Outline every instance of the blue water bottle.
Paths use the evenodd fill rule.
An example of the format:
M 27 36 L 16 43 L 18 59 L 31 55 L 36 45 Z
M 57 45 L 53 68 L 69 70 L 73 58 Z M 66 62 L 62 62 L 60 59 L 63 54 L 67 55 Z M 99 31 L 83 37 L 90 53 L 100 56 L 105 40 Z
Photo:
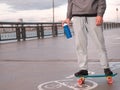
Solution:
M 69 26 L 65 23 L 63 27 L 64 27 L 64 32 L 67 38 L 67 39 L 72 38 L 72 36 Z

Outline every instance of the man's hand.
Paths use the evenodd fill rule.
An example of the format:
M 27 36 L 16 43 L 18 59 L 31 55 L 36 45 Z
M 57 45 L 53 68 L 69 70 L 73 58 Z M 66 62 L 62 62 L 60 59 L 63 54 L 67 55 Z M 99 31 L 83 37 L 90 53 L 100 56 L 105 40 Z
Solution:
M 99 26 L 103 23 L 103 17 L 101 16 L 97 16 L 96 19 L 96 25 Z
M 68 17 L 66 20 L 62 21 L 62 27 L 64 24 L 65 23 L 69 25 L 70 23 L 70 19 Z

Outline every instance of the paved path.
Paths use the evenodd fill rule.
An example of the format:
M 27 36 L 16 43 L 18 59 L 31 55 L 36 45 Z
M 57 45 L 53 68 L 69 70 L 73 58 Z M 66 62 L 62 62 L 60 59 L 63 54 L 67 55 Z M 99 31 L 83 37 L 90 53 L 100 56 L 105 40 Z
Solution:
M 68 40 L 64 37 L 54 37 L 56 38 L 52 38 L 44 39 L 34 40 L 19 42 L 3 44 L 0 44 L 0 60 L 27 60 L 25 61 L 29 60 L 36 61 L 43 60 L 75 60 L 76 58 L 74 42 L 74 38 Z M 104 33 L 108 55 L 109 59 L 115 60 L 120 59 L 120 54 L 119 56 L 120 50 L 120 31 L 119 29 L 117 30 L 109 30 L 104 32 Z M 96 60 L 94 59 L 98 59 L 96 48 L 94 45 L 95 44 L 91 42 L 91 38 L 89 44 L 88 49 L 89 59 Z
M 113 71 L 118 73 L 118 74 L 114 79 L 114 84 L 109 86 L 106 82 L 105 78 L 101 78 L 89 79 L 86 80 L 86 85 L 80 88 L 79 89 L 76 85 L 76 79 L 77 78 L 73 77 L 73 73 L 79 70 L 74 49 L 74 39 L 67 40 L 65 37 L 58 37 L 46 39 L 32 40 L 23 42 L 5 43 L 0 43 L 0 90 L 85 90 L 89 89 L 96 90 L 119 90 L 120 86 L 119 87 L 120 79 L 119 80 L 120 76 L 119 77 L 120 69 L 120 64 L 119 59 L 120 61 L 120 54 L 119 56 L 120 50 L 120 30 L 118 29 L 116 30 L 112 30 L 104 31 L 105 38 L 109 59 L 111 62 L 110 61 L 110 65 Z M 89 70 L 91 74 L 97 73 L 103 73 L 103 71 L 100 67 L 99 62 L 94 61 L 98 61 L 98 57 L 96 53 L 96 49 L 90 39 L 89 45 L 88 48 L 89 60 L 91 61 L 89 64 Z

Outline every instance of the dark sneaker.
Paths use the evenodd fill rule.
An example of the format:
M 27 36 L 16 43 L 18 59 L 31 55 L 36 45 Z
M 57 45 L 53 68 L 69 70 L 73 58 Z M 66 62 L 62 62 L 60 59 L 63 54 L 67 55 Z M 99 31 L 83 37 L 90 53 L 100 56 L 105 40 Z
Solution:
M 109 76 L 107 75 L 112 75 L 114 73 L 108 68 L 104 69 L 105 76 L 106 75 Z
M 80 71 L 75 73 L 74 75 L 77 77 L 85 75 L 88 75 L 88 71 L 86 70 L 80 70 Z

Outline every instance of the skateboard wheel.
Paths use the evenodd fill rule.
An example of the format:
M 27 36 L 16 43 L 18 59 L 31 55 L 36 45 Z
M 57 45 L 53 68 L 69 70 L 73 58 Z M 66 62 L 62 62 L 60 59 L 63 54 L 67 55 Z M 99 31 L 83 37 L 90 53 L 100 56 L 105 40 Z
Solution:
M 78 79 L 78 84 L 80 85 L 84 84 L 85 78 L 84 77 L 80 77 L 82 78 Z
M 108 76 L 107 79 L 108 84 L 112 84 L 113 82 L 112 76 Z

